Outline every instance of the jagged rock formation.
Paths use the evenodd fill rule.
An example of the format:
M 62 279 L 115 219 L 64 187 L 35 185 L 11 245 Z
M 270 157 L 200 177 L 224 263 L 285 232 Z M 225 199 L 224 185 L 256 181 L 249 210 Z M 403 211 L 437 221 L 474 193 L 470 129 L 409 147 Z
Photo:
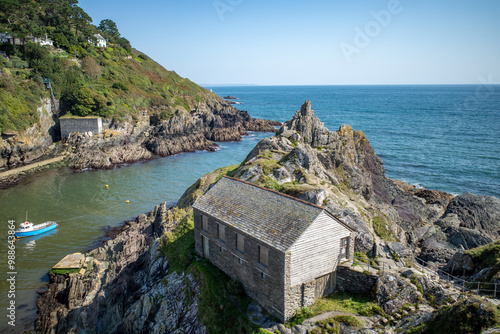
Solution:
M 39 311 L 35 327 L 36 333 L 207 333 L 205 327 L 199 322 L 197 310 L 199 284 L 192 275 L 169 273 L 169 265 L 163 256 L 159 256 L 159 236 L 173 227 L 165 223 L 167 212 L 166 204 L 162 203 L 147 215 L 143 214 L 123 226 L 115 239 L 106 241 L 103 246 L 86 253 L 86 273 L 51 275 L 47 289 L 39 298 L 37 304 Z M 189 290 L 189 298 L 185 295 Z
M 115 165 L 151 159 L 157 156 L 167 156 L 185 152 L 192 152 L 196 150 L 212 150 L 215 145 L 214 141 L 238 141 L 248 131 L 274 131 L 273 122 L 253 119 L 244 111 L 240 111 L 219 101 L 212 102 L 199 107 L 198 110 L 190 114 L 180 112 L 168 120 L 154 126 L 150 126 L 145 122 L 139 122 L 134 128 L 129 124 L 115 126 L 109 137 L 110 130 L 103 135 L 86 138 L 76 136 L 68 140 L 68 145 L 75 148 L 68 158 L 69 164 L 73 169 L 94 168 L 98 169 L 111 168 Z
M 196 111 L 189 113 L 178 113 L 168 120 L 151 127 L 144 119 L 133 127 L 129 123 L 116 125 L 102 135 L 86 137 L 81 135 L 72 136 L 67 142 L 70 147 L 74 148 L 68 159 L 70 167 L 77 170 L 87 168 L 105 169 L 120 164 L 152 159 L 157 156 L 167 156 L 185 152 L 192 152 L 196 150 L 213 150 L 216 145 L 213 141 L 238 141 L 249 131 L 275 132 L 274 126 L 280 123 L 251 118 L 246 111 L 240 111 L 220 101 L 212 101 L 204 105 L 199 105 Z
M 385 177 L 382 159 L 377 157 L 363 133 L 343 124 L 337 132 L 328 131 L 314 115 L 307 101 L 291 120 L 286 122 L 275 136 L 262 140 L 236 169 L 221 168 L 201 178 L 185 192 L 177 204 L 179 208 L 187 208 L 225 173 L 275 189 L 324 206 L 357 230 L 356 251 L 370 252 L 381 259 L 401 258 L 413 252 L 444 263 L 453 256 L 450 271 L 475 272 L 496 282 L 498 269 L 475 267 L 474 256 L 490 259 L 488 254 L 497 250 L 495 243 L 479 255 L 461 251 L 454 255 L 458 246 L 469 247 L 472 239 L 475 243 L 487 242 L 488 238 L 498 239 L 498 198 L 466 194 L 455 197 L 443 192 L 415 188 L 401 181 L 395 181 Z M 66 276 L 52 276 L 47 290 L 40 298 L 38 304 L 40 309 L 35 330 L 44 333 L 74 332 L 81 329 L 87 332 L 134 333 L 202 333 L 206 331 L 197 318 L 197 305 L 200 284 L 192 276 L 169 273 L 169 266 L 165 259 L 158 255 L 158 236 L 176 226 L 167 224 L 167 207 L 163 204 L 148 215 L 141 215 L 133 222 L 128 222 L 117 237 L 92 252 L 93 257 L 87 256 L 87 273 Z M 429 326 L 441 316 L 435 312 L 438 306 L 452 304 L 451 309 L 463 307 L 464 301 L 460 300 L 460 292 L 450 286 L 439 285 L 418 270 L 385 266 L 389 271 L 373 277 L 375 298 L 387 315 L 376 315 L 363 321 L 367 333 L 376 333 L 402 331 Z M 137 141 L 150 142 L 157 136 L 172 138 L 185 135 L 179 119 L 160 125 L 157 135 L 137 135 Z M 307 330 L 320 330 L 313 322 L 289 329 L 281 325 L 272 324 L 273 328 L 285 333 L 301 333 Z M 197 122 L 217 124 L 229 122 L 228 118 L 205 118 L 199 113 Z M 353 332 L 357 330 L 339 320 L 341 332 Z M 186 305 L 185 290 L 192 291 L 193 303 Z M 455 242 L 457 234 L 470 236 L 466 243 Z M 477 299 L 481 309 L 490 311 L 490 305 Z M 215 126 L 220 135 L 227 128 Z M 191 123 L 192 130 L 200 128 Z M 493 319 L 489 312 L 486 319 Z

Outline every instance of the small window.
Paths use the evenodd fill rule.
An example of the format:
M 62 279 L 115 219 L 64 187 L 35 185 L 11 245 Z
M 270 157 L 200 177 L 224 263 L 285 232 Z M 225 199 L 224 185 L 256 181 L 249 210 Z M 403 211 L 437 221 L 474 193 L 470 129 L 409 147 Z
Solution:
M 203 215 L 201 216 L 202 218 L 202 229 L 206 231 L 208 231 L 208 217 Z
M 236 233 L 236 249 L 241 252 L 244 253 L 244 239 L 243 235 Z
M 218 223 L 217 226 L 217 231 L 218 237 L 220 240 L 225 242 L 226 238 L 225 237 L 225 226 L 221 224 Z
M 219 246 L 219 252 L 222 253 L 223 253 L 223 248 Z
M 263 280 L 264 279 L 266 278 L 266 274 L 262 271 L 260 271 L 260 276 Z
M 243 259 L 242 259 L 238 257 L 237 256 L 237 260 L 240 265 L 244 264 L 243 263 Z
M 259 246 L 259 262 L 264 265 L 267 266 L 268 266 L 268 255 L 269 251 L 267 248 L 260 245 Z
M 340 239 L 340 257 L 341 259 L 348 258 L 349 248 L 349 237 L 345 237 Z

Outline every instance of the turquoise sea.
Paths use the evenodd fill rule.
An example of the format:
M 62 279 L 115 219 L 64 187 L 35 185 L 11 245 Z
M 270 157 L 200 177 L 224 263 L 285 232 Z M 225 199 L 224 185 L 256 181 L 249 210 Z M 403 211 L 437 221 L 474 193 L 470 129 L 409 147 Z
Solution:
M 384 160 L 387 175 L 413 184 L 454 193 L 470 192 L 500 197 L 500 86 L 461 85 L 457 86 L 282 86 L 208 87 L 221 96 L 234 95 L 241 104 L 235 107 L 246 110 L 254 117 L 285 121 L 291 118 L 305 100 L 310 99 L 316 114 L 331 131 L 346 123 L 364 132 L 379 156 Z M 3 241 L 0 245 L 0 323 L 0 333 L 21 333 L 36 317 L 36 291 L 48 280 L 47 271 L 67 254 L 83 250 L 98 241 L 105 226 L 115 226 L 144 212 L 164 201 L 171 203 L 177 201 L 184 191 L 201 176 L 219 167 L 241 162 L 260 139 L 272 135 L 268 133 L 252 133 L 237 143 L 220 143 L 218 151 L 188 153 L 103 171 L 88 171 L 74 173 L 65 168 L 54 169 L 27 177 L 14 187 L 0 190 L 0 232 Z M 7 244 L 8 220 L 23 221 L 27 210 L 31 221 L 37 223 L 53 219 L 59 223 L 59 229 L 45 235 L 23 239 L 16 244 L 16 273 L 15 293 L 17 327 L 13 328 L 6 324 L 9 286 L 7 282 Z

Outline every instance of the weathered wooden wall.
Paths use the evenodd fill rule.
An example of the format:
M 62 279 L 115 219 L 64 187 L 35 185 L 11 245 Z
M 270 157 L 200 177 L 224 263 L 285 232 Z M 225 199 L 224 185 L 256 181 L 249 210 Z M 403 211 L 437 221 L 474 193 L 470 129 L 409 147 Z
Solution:
M 351 237 L 351 231 L 346 227 L 339 223 L 323 212 L 317 218 L 300 237 L 289 250 L 291 254 L 291 265 L 290 284 L 293 286 L 312 281 L 317 278 L 335 271 L 338 260 L 340 249 L 340 238 Z M 353 247 L 352 242 L 350 247 Z

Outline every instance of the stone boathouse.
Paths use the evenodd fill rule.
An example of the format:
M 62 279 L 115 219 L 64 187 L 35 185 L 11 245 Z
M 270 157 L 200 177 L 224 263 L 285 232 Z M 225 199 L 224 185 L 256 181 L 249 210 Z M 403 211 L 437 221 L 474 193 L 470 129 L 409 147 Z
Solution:
M 69 117 L 65 116 L 60 118 L 61 138 L 66 138 L 70 134 L 75 132 L 84 133 L 91 131 L 93 135 L 97 134 L 102 132 L 102 121 L 101 117 Z
M 313 304 L 315 299 L 333 292 L 336 278 L 336 268 L 340 261 L 353 257 L 355 231 L 321 207 L 272 190 L 233 178 L 223 177 L 194 204 L 195 240 L 196 252 L 209 260 L 232 278 L 241 281 L 246 293 L 261 304 L 268 312 L 284 322 L 291 318 L 297 309 Z

